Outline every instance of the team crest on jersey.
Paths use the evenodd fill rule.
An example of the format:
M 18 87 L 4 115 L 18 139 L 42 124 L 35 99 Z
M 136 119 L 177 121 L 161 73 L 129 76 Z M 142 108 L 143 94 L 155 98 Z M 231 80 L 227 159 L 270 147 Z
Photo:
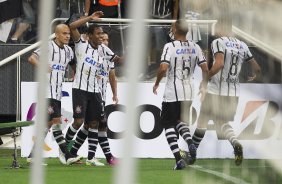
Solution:
M 48 106 L 48 107 L 47 111 L 49 115 L 53 114 L 54 112 L 54 108 L 52 106 Z
M 82 112 L 82 107 L 81 106 L 77 106 L 75 109 L 75 111 L 78 115 L 79 114 Z

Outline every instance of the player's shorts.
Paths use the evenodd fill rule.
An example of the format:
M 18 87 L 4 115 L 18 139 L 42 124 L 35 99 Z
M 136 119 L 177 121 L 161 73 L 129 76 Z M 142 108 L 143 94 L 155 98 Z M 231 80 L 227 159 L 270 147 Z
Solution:
M 95 120 L 99 120 L 101 116 L 102 110 L 102 98 L 100 93 L 94 93 L 81 90 L 72 88 L 73 111 L 73 118 L 84 118 L 88 120 L 88 122 L 94 121 Z
M 182 112 L 182 109 L 185 105 L 189 109 L 192 103 L 192 101 L 178 101 L 176 102 L 163 102 L 162 105 L 161 118 L 160 123 L 163 127 L 164 128 L 172 127 L 176 126 L 179 121 L 180 121 L 182 116 L 184 116 L 180 113 L 189 113 L 189 111 L 185 112 Z
M 206 119 L 211 120 L 213 120 L 216 124 L 217 122 L 222 123 L 226 123 L 229 121 L 233 121 L 234 119 L 234 115 L 235 115 L 238 103 L 238 97 L 234 96 L 221 96 L 213 94 L 207 93 L 203 102 L 202 103 L 201 107 L 200 116 L 206 116 Z
M 48 106 L 47 110 L 48 116 L 48 121 L 50 121 L 54 118 L 60 118 L 61 116 L 61 101 L 54 99 L 49 98 L 47 99 L 48 101 Z

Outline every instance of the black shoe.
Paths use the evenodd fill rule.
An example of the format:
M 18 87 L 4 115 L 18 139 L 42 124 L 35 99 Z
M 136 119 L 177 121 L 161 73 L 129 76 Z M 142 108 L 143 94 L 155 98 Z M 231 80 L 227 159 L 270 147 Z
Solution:
M 238 166 L 241 165 L 241 164 L 243 160 L 243 149 L 241 144 L 240 143 L 236 143 L 234 147 L 235 160 L 235 164 Z
M 185 163 L 186 162 L 182 159 L 178 161 L 175 165 L 173 169 L 174 170 L 181 170 L 185 168 L 186 167 Z
M 193 144 L 191 144 L 188 148 L 190 153 L 190 157 L 191 156 L 189 160 L 189 165 L 190 165 L 194 164 L 196 160 L 197 150 L 196 146 Z

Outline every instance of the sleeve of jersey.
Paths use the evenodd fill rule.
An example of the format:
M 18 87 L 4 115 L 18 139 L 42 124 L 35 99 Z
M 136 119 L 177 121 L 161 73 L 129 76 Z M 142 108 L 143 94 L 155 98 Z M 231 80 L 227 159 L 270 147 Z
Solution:
M 246 48 L 246 52 L 247 54 L 245 56 L 245 61 L 250 61 L 253 57 L 253 56 L 248 47 L 244 42 L 244 47 Z
M 115 67 L 114 62 L 111 62 L 109 67 L 111 68 L 109 69 L 115 69 Z
M 206 59 L 201 48 L 200 49 L 199 45 L 196 45 L 198 56 L 198 63 L 196 64 L 200 65 L 204 63 L 206 63 Z
M 105 51 L 105 55 L 106 59 L 110 61 L 111 63 L 113 60 L 117 55 L 113 53 L 113 51 L 109 48 L 105 46 L 104 45 Z
M 217 39 L 213 41 L 211 47 L 213 54 L 213 55 L 217 53 L 224 53 L 225 47 L 221 39 Z
M 40 53 L 40 49 L 36 49 L 36 50 L 32 52 L 39 57 Z
M 170 44 L 166 44 L 163 49 L 163 51 L 161 57 L 161 62 L 164 62 L 170 64 L 171 54 L 171 49 L 169 45 Z

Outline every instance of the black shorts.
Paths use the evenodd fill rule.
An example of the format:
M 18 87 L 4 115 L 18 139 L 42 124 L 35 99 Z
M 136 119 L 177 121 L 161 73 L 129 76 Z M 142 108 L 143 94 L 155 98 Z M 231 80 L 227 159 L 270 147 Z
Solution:
M 182 120 L 182 118 L 183 114 L 180 113 L 189 113 L 189 111 L 187 112 L 182 112 L 182 110 L 184 106 L 190 108 L 192 101 L 178 101 L 176 102 L 163 102 L 162 105 L 161 117 L 160 124 L 165 128 L 172 127 L 176 126 L 178 122 Z
M 48 106 L 47 110 L 48 116 L 48 121 L 50 121 L 54 118 L 58 118 L 61 117 L 61 101 L 54 99 L 49 98 L 47 99 L 48 101 Z
M 238 103 L 238 97 L 232 96 L 221 96 L 213 94 L 207 93 L 203 102 L 201 106 L 200 116 L 205 116 L 205 119 L 209 120 L 213 120 L 216 123 L 227 123 L 228 121 L 232 121 L 234 120 L 234 116 L 236 112 Z
M 73 110 L 73 118 L 84 118 L 88 120 L 88 122 L 100 119 L 102 111 L 102 98 L 100 93 L 94 93 L 81 90 L 77 89 L 72 89 Z

